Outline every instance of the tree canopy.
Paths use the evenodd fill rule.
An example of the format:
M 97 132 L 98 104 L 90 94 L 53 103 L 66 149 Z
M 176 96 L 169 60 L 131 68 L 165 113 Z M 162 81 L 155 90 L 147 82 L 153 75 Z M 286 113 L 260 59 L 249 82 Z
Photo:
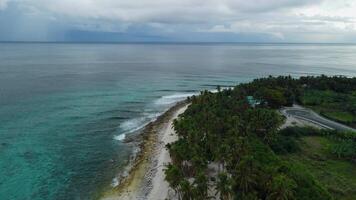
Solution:
M 285 106 L 289 106 L 296 102 L 300 102 L 304 91 L 310 89 L 318 89 L 349 93 L 356 90 L 356 78 L 351 79 L 344 77 L 303 77 L 299 79 L 295 79 L 289 76 L 259 78 L 249 83 L 240 84 L 231 89 L 222 90 L 218 88 L 218 93 L 203 91 L 199 96 L 194 96 L 189 99 L 191 103 L 187 110 L 174 121 L 174 127 L 179 139 L 167 146 L 173 162 L 168 165 L 165 172 L 167 180 L 172 188 L 177 192 L 180 199 L 206 199 L 213 196 L 223 199 L 320 199 L 326 200 L 331 198 L 330 194 L 305 170 L 301 167 L 280 159 L 275 151 L 297 151 L 297 147 L 293 148 L 293 141 L 288 141 L 287 136 L 280 134 L 279 128 L 283 122 L 283 118 L 275 109 Z M 260 102 L 257 106 L 251 105 L 247 98 L 249 95 Z M 335 151 L 342 152 L 342 148 L 335 147 Z M 289 150 L 284 148 L 292 144 Z M 211 169 L 215 169 L 216 173 L 211 173 Z M 275 143 L 282 139 L 283 143 Z

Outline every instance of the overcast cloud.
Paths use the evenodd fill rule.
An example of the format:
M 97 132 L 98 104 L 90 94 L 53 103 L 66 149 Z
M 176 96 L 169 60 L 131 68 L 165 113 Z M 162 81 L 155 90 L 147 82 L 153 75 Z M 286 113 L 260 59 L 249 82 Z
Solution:
M 304 42 L 356 42 L 356 1 L 349 0 L 233 0 L 89 0 L 0 0 L 0 40 L 34 40 L 49 41 L 76 40 L 83 33 L 90 40 L 100 40 L 104 37 L 109 40 L 114 35 L 116 40 L 120 40 L 120 36 L 128 41 L 140 38 L 146 41 L 154 40 L 181 41 L 200 40 L 197 35 L 201 35 L 204 41 L 241 41 Z

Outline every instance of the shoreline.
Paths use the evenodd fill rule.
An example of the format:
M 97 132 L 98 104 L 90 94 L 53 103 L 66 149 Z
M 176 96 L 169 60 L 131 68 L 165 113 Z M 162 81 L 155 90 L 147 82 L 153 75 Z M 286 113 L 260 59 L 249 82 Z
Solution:
M 104 193 L 101 199 L 103 200 L 132 199 L 164 199 L 168 194 L 169 186 L 164 180 L 163 165 L 170 161 L 169 152 L 165 149 L 165 145 L 176 140 L 172 126 L 173 120 L 178 117 L 178 115 L 184 112 L 189 103 L 185 100 L 177 103 L 161 115 L 154 121 L 147 124 L 139 135 L 134 135 L 133 137 L 129 137 L 124 141 L 130 143 L 139 141 L 138 144 L 139 151 L 129 165 L 126 174 L 126 176 L 122 177 L 118 186 L 112 188 Z

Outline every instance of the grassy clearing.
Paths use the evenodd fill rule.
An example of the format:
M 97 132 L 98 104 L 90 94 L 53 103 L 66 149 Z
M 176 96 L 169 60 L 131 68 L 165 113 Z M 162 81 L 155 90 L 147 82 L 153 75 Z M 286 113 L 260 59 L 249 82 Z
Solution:
M 356 127 L 356 93 L 338 93 L 333 91 L 325 90 L 327 91 L 313 90 L 306 90 L 302 96 L 301 100 L 304 105 L 309 107 L 324 116 L 338 122 L 354 127 Z
M 287 160 L 304 166 L 329 192 L 335 199 L 339 199 L 346 200 L 356 199 L 356 164 L 349 161 L 338 159 L 334 156 L 330 154 L 328 149 L 332 145 L 334 141 L 328 138 L 319 136 L 303 136 L 298 142 L 301 149 L 298 153 L 290 154 L 287 156 L 282 156 Z
M 347 112 L 337 111 L 331 111 L 323 113 L 326 117 L 333 119 L 337 121 L 345 122 L 346 124 L 350 124 L 355 122 L 356 120 L 356 116 L 353 115 Z

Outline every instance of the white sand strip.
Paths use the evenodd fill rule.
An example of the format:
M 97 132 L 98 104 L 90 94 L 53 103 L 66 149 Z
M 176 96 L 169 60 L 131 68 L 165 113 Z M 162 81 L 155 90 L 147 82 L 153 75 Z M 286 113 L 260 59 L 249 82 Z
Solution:
M 178 110 L 170 120 L 166 127 L 165 127 L 161 130 L 158 149 L 157 149 L 159 153 L 156 155 L 157 163 L 156 169 L 157 169 L 156 173 L 153 175 L 152 180 L 152 189 L 147 197 L 147 199 L 163 200 L 167 198 L 169 193 L 170 193 L 174 192 L 170 190 L 169 184 L 165 181 L 165 175 L 163 169 L 164 169 L 166 164 L 172 161 L 171 160 L 168 150 L 165 147 L 166 144 L 171 143 L 177 140 L 178 138 L 173 128 L 173 120 L 178 117 L 178 115 L 182 113 L 186 110 L 188 106 L 184 106 Z

